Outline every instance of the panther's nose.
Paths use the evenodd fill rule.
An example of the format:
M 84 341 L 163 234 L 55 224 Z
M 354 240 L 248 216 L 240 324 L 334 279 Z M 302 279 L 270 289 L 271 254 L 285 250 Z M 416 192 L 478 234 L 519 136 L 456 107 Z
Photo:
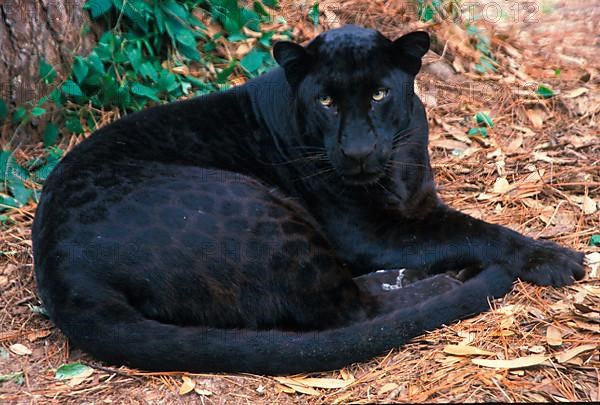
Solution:
M 355 142 L 351 144 L 341 145 L 340 150 L 344 157 L 357 161 L 362 162 L 366 160 L 375 150 L 375 144 L 370 142 L 368 143 Z

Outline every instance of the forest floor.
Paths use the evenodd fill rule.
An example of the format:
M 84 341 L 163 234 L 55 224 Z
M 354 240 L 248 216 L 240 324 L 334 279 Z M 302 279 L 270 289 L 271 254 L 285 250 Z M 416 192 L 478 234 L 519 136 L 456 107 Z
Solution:
M 600 110 L 599 3 L 586 1 L 539 1 L 534 11 L 508 9 L 508 18 L 487 24 L 493 35 L 492 48 L 499 65 L 497 72 L 483 75 L 472 73 L 472 62 L 477 56 L 467 44 L 467 33 L 448 21 L 432 24 L 416 23 L 406 15 L 401 2 L 344 0 L 320 2 L 325 28 L 352 21 L 374 27 L 392 37 L 420 26 L 435 34 L 438 39 L 418 79 L 418 90 L 428 109 L 431 131 L 430 150 L 441 197 L 450 205 L 486 221 L 503 224 L 533 237 L 551 239 L 586 253 L 588 278 L 570 287 L 554 290 L 517 282 L 512 293 L 492 303 L 490 312 L 435 330 L 386 355 L 368 362 L 331 372 L 278 378 L 264 376 L 169 373 L 145 373 L 123 367 L 107 367 L 70 346 L 64 336 L 39 312 L 40 304 L 34 281 L 30 234 L 35 205 L 8 212 L 12 222 L 1 229 L 0 248 L 0 403 L 181 403 L 194 402 L 207 403 L 490 402 L 543 402 L 600 401 L 600 248 L 591 244 L 592 236 L 600 234 L 600 146 L 598 124 Z M 285 1 L 282 11 L 300 39 L 310 38 L 317 32 L 306 17 L 307 10 Z M 477 112 L 488 112 L 494 123 L 487 138 L 466 136 Z M 80 362 L 92 367 L 76 378 L 57 380 L 55 374 L 60 364 Z M 35 145 L 17 152 L 16 159 L 34 155 L 42 149 Z M 541 83 L 556 93 L 547 99 L 535 93 Z M 487 20 L 495 20 L 495 8 L 487 7 Z M 499 3 L 481 1 L 480 6 Z

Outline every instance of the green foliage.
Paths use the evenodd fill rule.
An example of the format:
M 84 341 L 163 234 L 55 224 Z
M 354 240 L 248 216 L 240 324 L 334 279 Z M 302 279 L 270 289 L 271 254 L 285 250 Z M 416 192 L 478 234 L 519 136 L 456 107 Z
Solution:
M 428 22 L 432 21 L 437 13 L 436 8 L 442 6 L 442 0 L 417 0 L 417 13 L 418 17 L 421 21 Z
M 28 202 L 34 191 L 25 186 L 25 182 L 30 176 L 28 171 L 18 164 L 10 152 L 2 150 L 0 153 L 0 212 L 10 208 L 16 208 L 21 207 Z
M 467 133 L 470 136 L 480 136 L 484 138 L 488 138 L 488 128 L 493 128 L 494 126 L 492 118 L 485 112 L 477 112 L 473 118 L 477 126 L 470 129 Z
M 319 22 L 319 3 L 317 2 L 316 1 L 310 9 L 308 15 L 311 20 L 315 26 L 318 26 Z
M 554 96 L 555 94 L 555 92 L 550 88 L 544 85 L 539 85 L 535 93 L 544 98 L 550 98 Z
M 56 371 L 55 375 L 55 379 L 60 380 L 70 379 L 90 374 L 92 370 L 89 366 L 79 363 L 73 363 L 69 364 L 64 364 L 59 367 Z
M 4 100 L 0 99 L 0 123 L 2 123 L 6 118 L 8 114 L 8 108 Z
M 64 153 L 54 146 L 62 133 L 80 134 L 94 129 L 100 112 L 104 110 L 118 109 L 123 113 L 140 110 L 150 104 L 173 101 L 184 96 L 199 95 L 229 87 L 228 80 L 233 73 L 251 78 L 263 73 L 275 64 L 270 52 L 274 31 L 262 31 L 261 24 L 271 22 L 267 8 L 279 8 L 278 0 L 256 0 L 247 7 L 240 6 L 237 0 L 88 0 L 84 6 L 94 20 L 106 29 L 89 55 L 75 56 L 71 69 L 63 80 L 58 80 L 57 70 L 45 60 L 40 61 L 38 69 L 40 83 L 49 86 L 50 93 L 40 99 L 26 102 L 9 111 L 7 104 L 0 99 L 0 123 L 8 120 L 13 126 L 21 126 L 32 120 L 42 120 L 47 122 L 43 132 L 45 155 L 28 162 L 24 166 L 19 165 L 9 151 L 0 150 L 0 212 L 26 204 L 31 198 L 38 199 L 38 191 L 30 186 L 35 183 L 43 183 Z M 235 58 L 224 58 L 218 48 L 223 43 L 237 47 L 233 42 L 248 41 L 252 36 L 257 38 L 249 52 L 239 60 Z M 196 16 L 203 16 L 220 24 L 222 29 L 216 33 L 209 30 Z M 181 73 L 188 70 L 216 72 L 202 79 Z M 4 222 L 9 218 L 2 214 L 0 222 Z
M 4 382 L 13 381 L 21 386 L 24 382 L 24 372 L 20 371 L 21 372 L 16 372 L 5 374 L 0 374 L 0 383 Z

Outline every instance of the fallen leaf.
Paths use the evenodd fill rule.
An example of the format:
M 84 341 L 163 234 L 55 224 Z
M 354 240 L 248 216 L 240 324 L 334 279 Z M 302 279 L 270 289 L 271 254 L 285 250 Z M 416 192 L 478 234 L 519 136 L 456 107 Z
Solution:
M 184 395 L 194 390 L 195 386 L 195 381 L 190 378 L 190 377 L 186 376 L 182 376 L 183 381 L 179 389 L 179 395 Z
M 329 378 L 291 378 L 297 383 L 306 386 L 310 387 L 330 389 L 337 389 L 345 387 L 351 384 L 354 380 L 348 380 Z
M 584 87 L 580 87 L 576 89 L 574 89 L 562 95 L 562 96 L 566 98 L 576 98 L 580 96 L 589 92 L 589 89 Z
M 13 352 L 14 354 L 22 356 L 27 355 L 31 355 L 32 353 L 31 349 L 21 344 L 17 343 L 10 346 L 9 345 L 9 350 Z
M 382 395 L 395 389 L 398 388 L 399 385 L 395 383 L 387 383 L 379 389 L 378 394 L 378 395 Z
M 594 344 L 587 344 L 581 346 L 575 347 L 558 354 L 555 356 L 558 362 L 562 363 L 566 362 L 579 355 L 587 351 L 593 350 L 597 348 L 598 346 Z
M 584 196 L 583 199 L 582 210 L 584 214 L 589 215 L 596 213 L 597 205 L 595 201 L 595 200 L 587 196 Z
M 277 389 L 281 391 L 282 392 L 289 394 L 293 394 L 297 391 L 285 385 L 279 384 L 277 384 Z
M 31 332 L 29 332 L 26 336 L 29 341 L 32 342 L 39 339 L 44 338 L 50 335 L 52 330 L 48 329 L 43 329 L 41 330 L 35 330 Z
M 546 340 L 549 345 L 554 347 L 562 345 L 563 341 L 562 340 L 562 331 L 556 327 L 552 325 L 549 325 L 546 331 Z
M 541 364 L 548 360 L 550 358 L 547 356 L 537 355 L 533 355 L 507 360 L 479 359 L 480 358 L 472 359 L 472 362 L 477 365 L 485 367 L 501 369 L 516 369 L 525 368 Z
M 441 139 L 435 140 L 430 142 L 431 147 L 436 148 L 448 150 L 458 150 L 462 151 L 468 148 L 467 144 L 460 141 L 453 140 L 447 139 Z
M 444 348 L 444 352 L 448 354 L 459 356 L 482 355 L 495 355 L 496 353 L 484 350 L 473 346 L 465 345 L 446 345 Z
M 67 380 L 66 384 L 72 387 L 79 385 L 83 382 L 94 373 L 94 369 L 84 364 L 78 363 L 73 363 L 69 364 L 64 364 L 59 367 L 56 371 L 55 375 L 55 379 L 60 380 Z
M 505 152 L 508 154 L 513 154 L 517 152 L 521 147 L 523 143 L 523 137 L 522 135 L 518 135 L 514 137 L 506 148 Z
M 274 379 L 285 386 L 294 390 L 301 393 L 309 395 L 318 396 L 322 394 L 320 392 L 310 387 L 304 385 L 300 383 L 295 379 L 284 377 L 275 377 Z
M 512 188 L 507 179 L 503 177 L 501 177 L 497 179 L 496 180 L 493 187 L 493 192 L 499 194 L 503 194 L 510 190 Z
M 530 352 L 538 354 L 545 353 L 546 351 L 546 349 L 542 346 L 538 345 L 535 345 L 530 347 L 528 349 L 529 353 Z
M 210 391 L 198 388 L 194 388 L 195 393 L 201 395 L 206 396 L 210 396 L 214 394 Z
M 590 268 L 591 268 L 591 270 L 588 275 L 588 278 L 600 278 L 600 252 L 592 252 L 594 253 L 590 253 L 585 256 L 585 260 Z
M 341 369 L 340 371 L 341 377 L 345 380 L 350 380 L 354 381 L 355 379 L 354 375 L 352 373 L 345 369 Z
M 526 113 L 527 117 L 532 124 L 534 128 L 538 129 L 542 128 L 544 123 L 545 117 L 545 115 L 543 111 L 539 109 L 533 109 L 531 110 L 526 110 Z

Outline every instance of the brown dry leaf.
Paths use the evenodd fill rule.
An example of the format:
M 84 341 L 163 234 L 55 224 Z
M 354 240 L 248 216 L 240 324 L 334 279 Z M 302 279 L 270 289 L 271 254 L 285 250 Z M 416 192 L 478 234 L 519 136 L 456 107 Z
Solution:
M 10 351 L 17 355 L 23 356 L 26 355 L 31 355 L 33 351 L 24 345 L 17 343 L 10 346 L 9 347 Z
M 447 139 L 441 139 L 437 140 L 430 141 L 430 147 L 437 148 L 449 150 L 458 150 L 463 151 L 468 148 L 467 144 L 459 141 Z
M 499 177 L 501 178 L 497 178 L 494 184 L 492 191 L 495 193 L 499 194 L 503 194 L 507 192 L 513 188 L 505 177 Z
M 535 345 L 528 348 L 528 351 L 532 353 L 541 354 L 546 352 L 546 350 L 543 346 L 537 345 Z
M 521 147 L 523 143 L 523 137 L 522 135 L 518 135 L 513 139 L 505 149 L 506 154 L 513 154 L 517 152 Z
M 208 396 L 210 396 L 214 394 L 210 391 L 198 388 L 194 388 L 194 392 L 199 395 Z
M 549 325 L 546 331 L 546 340 L 549 345 L 552 346 L 556 347 L 557 346 L 561 346 L 563 342 L 562 338 L 563 334 L 561 330 L 556 327 L 552 325 Z
M 472 359 L 472 361 L 474 364 L 485 367 L 501 369 L 516 369 L 525 368 L 541 364 L 548 360 L 550 358 L 548 356 L 538 355 L 533 355 L 531 356 L 526 356 L 518 358 L 507 360 L 479 359 L 480 358 Z
M 589 92 L 589 89 L 584 87 L 580 87 L 576 89 L 575 89 L 563 94 L 562 97 L 567 98 L 576 98 L 580 96 Z
M 387 383 L 379 389 L 378 394 L 378 395 L 382 395 L 395 389 L 398 388 L 399 385 L 395 383 Z
M 354 381 L 355 379 L 354 375 L 346 369 L 345 368 L 340 370 L 340 374 L 343 379 L 348 381 L 349 380 Z
M 583 353 L 592 350 L 594 350 L 599 346 L 595 344 L 587 344 L 581 346 L 575 347 L 558 354 L 555 356 L 558 362 L 562 363 L 566 362 Z
M 442 120 L 441 123 L 443 129 L 450 135 L 458 141 L 462 142 L 466 144 L 471 144 L 472 142 L 471 138 L 469 136 L 459 129 L 449 124 Z
M 87 379 L 94 373 L 94 369 L 90 367 L 89 367 L 83 371 L 75 377 L 71 378 L 66 381 L 66 385 L 71 386 L 69 387 L 74 387 L 81 384 L 82 383 Z
M 296 391 L 304 394 L 316 396 L 321 395 L 320 392 L 310 387 L 306 386 L 302 384 L 296 379 L 284 377 L 275 377 L 274 379 L 278 382 Z
M 186 376 L 182 376 L 183 381 L 179 389 L 179 395 L 184 395 L 194 390 L 195 386 L 195 381 L 190 378 L 190 377 Z
M 597 204 L 595 200 L 587 196 L 583 196 L 582 210 L 584 214 L 589 215 L 593 214 L 596 212 L 597 208 Z
M 490 356 L 491 355 L 495 355 L 496 353 L 484 350 L 473 346 L 465 345 L 446 345 L 444 348 L 444 352 L 448 354 L 459 356 L 482 355 Z
M 329 389 L 337 389 L 345 387 L 351 384 L 355 380 L 349 380 L 330 378 L 291 378 L 297 383 L 309 387 Z
M 44 338 L 50 335 L 52 330 L 48 329 L 42 329 L 40 330 L 34 330 L 26 334 L 27 339 L 31 342 Z
M 538 109 L 529 109 L 531 110 L 526 110 L 526 113 L 527 117 L 532 124 L 534 128 L 539 129 L 543 127 L 544 122 L 545 118 L 545 114 L 542 110 Z
M 296 393 L 296 390 L 285 385 L 279 384 L 277 384 L 276 388 L 280 391 L 288 394 L 292 394 Z
M 588 275 L 589 278 L 600 278 L 600 252 L 593 252 L 591 253 L 590 253 L 585 256 L 585 260 L 591 269 Z

